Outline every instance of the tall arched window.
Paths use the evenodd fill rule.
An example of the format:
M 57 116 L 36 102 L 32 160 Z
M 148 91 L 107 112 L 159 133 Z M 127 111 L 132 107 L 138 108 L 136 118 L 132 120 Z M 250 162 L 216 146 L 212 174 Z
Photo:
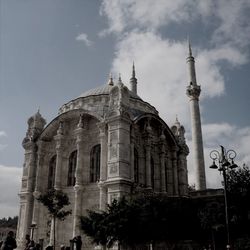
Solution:
M 56 162 L 56 158 L 57 158 L 55 154 L 51 159 L 49 163 L 49 167 L 48 180 L 48 189 L 52 189 L 54 186 L 55 180 L 55 176 Z
M 98 145 L 94 146 L 91 151 L 90 156 L 90 182 L 95 182 L 99 180 L 100 176 L 100 155 L 101 147 L 99 143 Z
M 138 153 L 136 149 L 134 149 L 134 181 L 135 183 L 139 183 L 139 160 Z
M 153 189 L 154 187 L 154 161 L 152 157 L 151 158 L 151 165 L 150 163 L 151 167 L 151 185 Z
M 75 185 L 75 181 L 76 181 L 75 175 L 77 160 L 77 151 L 73 151 L 70 155 L 69 160 L 68 177 L 67 185 L 69 186 L 73 186 Z

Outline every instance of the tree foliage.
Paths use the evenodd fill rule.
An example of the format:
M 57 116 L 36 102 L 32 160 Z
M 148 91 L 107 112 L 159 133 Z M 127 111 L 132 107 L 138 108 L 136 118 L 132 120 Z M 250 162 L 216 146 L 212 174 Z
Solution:
M 54 231 L 53 238 L 53 244 L 55 247 L 56 243 L 55 230 L 55 225 L 56 219 L 63 221 L 70 213 L 71 215 L 71 210 L 64 210 L 63 208 L 66 206 L 70 205 L 69 199 L 67 195 L 63 192 L 59 190 L 51 189 L 44 194 L 38 195 L 40 196 L 36 199 L 40 202 L 47 208 L 49 213 L 52 217 L 53 225 L 53 233 Z
M 235 237 L 243 234 L 250 235 L 250 220 L 249 216 L 250 212 L 250 168 L 244 165 L 242 168 L 234 169 L 229 171 L 226 176 L 227 180 L 227 185 L 228 203 L 230 228 Z
M 45 194 L 42 194 L 36 199 L 40 202 L 47 208 L 49 213 L 51 216 L 57 218 L 55 219 L 64 220 L 70 213 L 71 215 L 71 210 L 63 210 L 64 207 L 70 204 L 67 194 L 66 194 L 59 190 L 51 189 L 52 190 L 48 190 Z
M 1 219 L 0 220 L 0 228 L 15 228 L 17 227 L 18 217 L 19 216 L 14 216 L 13 218 L 11 217 L 5 218 L 5 217 Z
M 131 200 L 127 200 L 124 198 L 119 201 L 114 200 L 111 205 L 108 205 L 106 212 L 102 211 L 101 212 L 89 211 L 87 216 L 82 217 L 81 224 L 85 234 L 92 238 L 93 243 L 111 246 L 117 241 L 121 244 L 133 246 L 137 244 L 152 243 L 168 239 L 169 242 L 176 242 L 176 241 L 199 237 L 199 219 L 197 216 L 197 212 L 191 199 L 183 198 L 171 198 L 159 195 L 138 197 Z

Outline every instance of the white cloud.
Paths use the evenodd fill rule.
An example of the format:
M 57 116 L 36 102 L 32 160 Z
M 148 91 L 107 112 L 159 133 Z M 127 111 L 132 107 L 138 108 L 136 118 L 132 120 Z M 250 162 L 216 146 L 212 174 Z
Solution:
M 220 1 L 216 1 L 216 5 L 214 9 L 215 15 L 219 18 L 220 22 L 219 27 L 215 31 L 213 35 L 213 41 L 216 43 L 231 43 L 235 45 L 243 47 L 249 45 L 250 31 L 250 17 L 249 13 L 250 9 L 250 0 L 237 0 L 239 1 L 231 0 L 222 0 Z
M 176 114 L 180 115 L 185 125 L 189 123 L 188 119 L 189 115 L 188 106 L 188 99 L 185 94 L 185 89 L 188 84 L 187 67 L 185 60 L 187 53 L 187 46 L 186 42 L 175 42 L 165 39 L 154 33 L 150 32 L 138 32 L 134 31 L 129 33 L 120 40 L 117 44 L 117 49 L 113 63 L 113 67 L 112 71 L 117 74 L 121 71 L 122 75 L 131 76 L 131 62 L 134 60 L 136 64 L 136 69 L 138 81 L 138 92 L 146 101 L 150 102 L 159 109 L 162 116 L 169 121 L 173 120 Z M 218 49 L 204 50 L 198 49 L 200 52 L 197 57 L 196 63 L 198 84 L 201 84 L 202 91 L 201 98 L 209 98 L 222 95 L 224 93 L 225 85 L 224 80 L 219 63 L 222 60 L 235 64 L 242 64 L 245 60 L 234 49 L 227 47 Z M 130 81 L 128 78 L 123 80 L 125 83 Z M 170 109 L 167 107 L 175 107 Z
M 203 24 L 209 27 L 212 27 L 212 33 L 207 34 L 211 39 L 215 46 L 227 44 L 237 46 L 239 50 L 250 44 L 250 17 L 249 13 L 250 9 L 250 0 L 241 0 L 237 1 L 233 0 L 205 0 L 207 1 L 192 0 L 188 1 L 184 0 L 174 0 L 176 1 L 167 0 L 103 0 L 100 10 L 101 15 L 106 16 L 108 21 L 108 28 L 100 33 L 105 34 L 114 33 L 120 36 L 122 32 L 128 32 L 135 29 L 146 31 L 156 31 L 163 26 L 167 27 L 172 24 L 187 24 L 196 21 L 203 22 Z
M 132 61 L 135 61 L 138 81 L 138 93 L 143 99 L 156 107 L 170 127 L 177 113 L 181 123 L 185 126 L 188 136 L 190 132 L 190 117 L 188 105 L 188 99 L 184 92 L 188 83 L 187 70 L 185 59 L 187 52 L 187 43 L 180 41 L 173 41 L 162 37 L 159 33 L 159 29 L 172 23 L 179 24 L 196 21 L 202 21 L 212 29 L 207 34 L 213 48 L 209 49 L 201 48 L 193 48 L 194 54 L 196 58 L 197 80 L 202 89 L 201 96 L 201 101 L 205 98 L 211 98 L 225 94 L 225 83 L 221 68 L 221 62 L 225 62 L 233 66 L 237 66 L 247 63 L 248 56 L 243 46 L 249 45 L 249 29 L 250 25 L 249 16 L 244 12 L 250 5 L 248 0 L 236 1 L 232 0 L 228 1 L 224 0 L 218 1 L 213 0 L 201 1 L 195 0 L 189 1 L 183 0 L 173 1 L 159 0 L 156 5 L 155 0 L 129 0 L 125 1 L 113 0 L 102 0 L 101 14 L 108 18 L 108 27 L 102 34 L 117 33 L 117 44 L 115 57 L 113 61 L 112 70 L 115 74 L 122 73 L 122 77 L 125 84 L 129 82 L 129 78 L 123 78 L 131 75 Z M 245 163 L 250 164 L 249 153 L 250 136 L 249 127 L 241 128 L 225 123 L 219 124 L 203 124 L 204 149 L 208 187 L 220 186 L 221 179 L 219 173 L 208 168 L 211 163 L 209 152 L 221 144 L 228 147 L 234 146 L 239 155 L 237 159 L 240 164 Z M 190 141 L 186 141 L 191 149 L 188 159 L 190 184 L 194 182 L 194 172 L 192 168 L 192 147 Z
M 6 137 L 7 135 L 5 131 L 0 131 L 0 137 Z
M 82 33 L 80 34 L 76 37 L 77 42 L 78 41 L 81 41 L 85 43 L 85 45 L 89 47 L 93 45 L 93 42 L 88 39 L 88 35 L 86 33 Z
M 22 173 L 22 169 L 18 167 L 0 165 L 0 191 L 1 189 L 0 196 L 0 218 L 9 216 L 13 216 L 18 215 L 19 201 L 18 194 L 20 190 L 21 177 Z
M 250 127 L 240 128 L 234 125 L 231 125 L 227 123 L 217 123 L 213 124 L 204 124 L 203 127 L 204 154 L 206 166 L 206 178 L 208 187 L 217 187 L 221 186 L 222 175 L 221 177 L 218 171 L 208 168 L 213 163 L 209 156 L 211 151 L 215 149 L 220 152 L 220 145 L 224 146 L 227 151 L 231 149 L 236 151 L 237 155 L 235 159 L 235 163 L 241 167 L 244 163 L 250 166 L 250 150 L 249 152 L 250 144 Z M 194 170 L 192 167 L 192 155 L 189 155 L 189 162 L 188 160 L 189 168 L 189 182 L 194 184 L 195 180 L 194 175 Z M 190 149 L 192 146 L 189 140 Z
M 4 131 L 0 131 L 0 138 L 3 137 L 7 137 L 7 133 Z M 0 143 L 0 151 L 4 150 L 7 146 L 7 144 L 4 144 Z

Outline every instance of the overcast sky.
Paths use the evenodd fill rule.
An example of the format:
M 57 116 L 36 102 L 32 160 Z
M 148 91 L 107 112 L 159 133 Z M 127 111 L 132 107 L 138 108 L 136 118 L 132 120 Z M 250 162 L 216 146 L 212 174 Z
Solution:
M 196 62 L 197 80 L 202 89 L 200 102 L 208 187 L 221 187 L 221 177 L 218 172 L 210 169 L 209 151 L 213 149 L 219 149 L 220 144 L 237 151 L 236 161 L 241 167 L 243 163 L 250 164 L 250 117 L 249 113 L 250 103 L 250 0 L 188 0 L 73 0 L 0 0 L 0 136 L 0 217 L 18 215 L 18 194 L 20 188 L 24 151 L 21 144 L 27 130 L 27 119 L 39 109 L 41 113 L 48 123 L 56 116 L 59 108 L 65 103 L 77 97 L 84 91 L 106 83 L 111 71 L 116 81 L 120 72 L 124 83 L 127 84 L 131 75 L 132 62 L 135 62 L 139 96 L 156 107 L 163 119 L 171 126 L 177 114 L 180 122 L 185 126 L 187 142 L 191 151 L 188 161 L 190 184 L 194 183 L 192 164 L 192 154 L 189 105 L 188 99 L 185 94 L 188 83 L 186 59 L 187 55 L 187 37 L 190 37 Z

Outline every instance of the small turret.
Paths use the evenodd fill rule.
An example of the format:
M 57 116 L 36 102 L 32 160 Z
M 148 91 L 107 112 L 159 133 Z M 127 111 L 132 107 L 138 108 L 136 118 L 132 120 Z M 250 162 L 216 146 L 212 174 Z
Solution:
M 177 116 L 176 115 L 176 120 L 174 124 L 171 128 L 171 129 L 173 133 L 180 143 L 185 143 L 185 129 L 180 123 L 178 120 Z
M 39 109 L 35 114 L 28 119 L 27 124 L 28 122 L 28 127 L 25 138 L 24 137 L 23 143 L 27 142 L 28 141 L 33 141 L 40 135 L 43 130 L 46 123 L 46 121 L 41 115 Z
M 137 79 L 135 73 L 135 67 L 133 62 L 132 71 L 132 76 L 130 80 L 131 91 L 136 94 L 137 94 Z

